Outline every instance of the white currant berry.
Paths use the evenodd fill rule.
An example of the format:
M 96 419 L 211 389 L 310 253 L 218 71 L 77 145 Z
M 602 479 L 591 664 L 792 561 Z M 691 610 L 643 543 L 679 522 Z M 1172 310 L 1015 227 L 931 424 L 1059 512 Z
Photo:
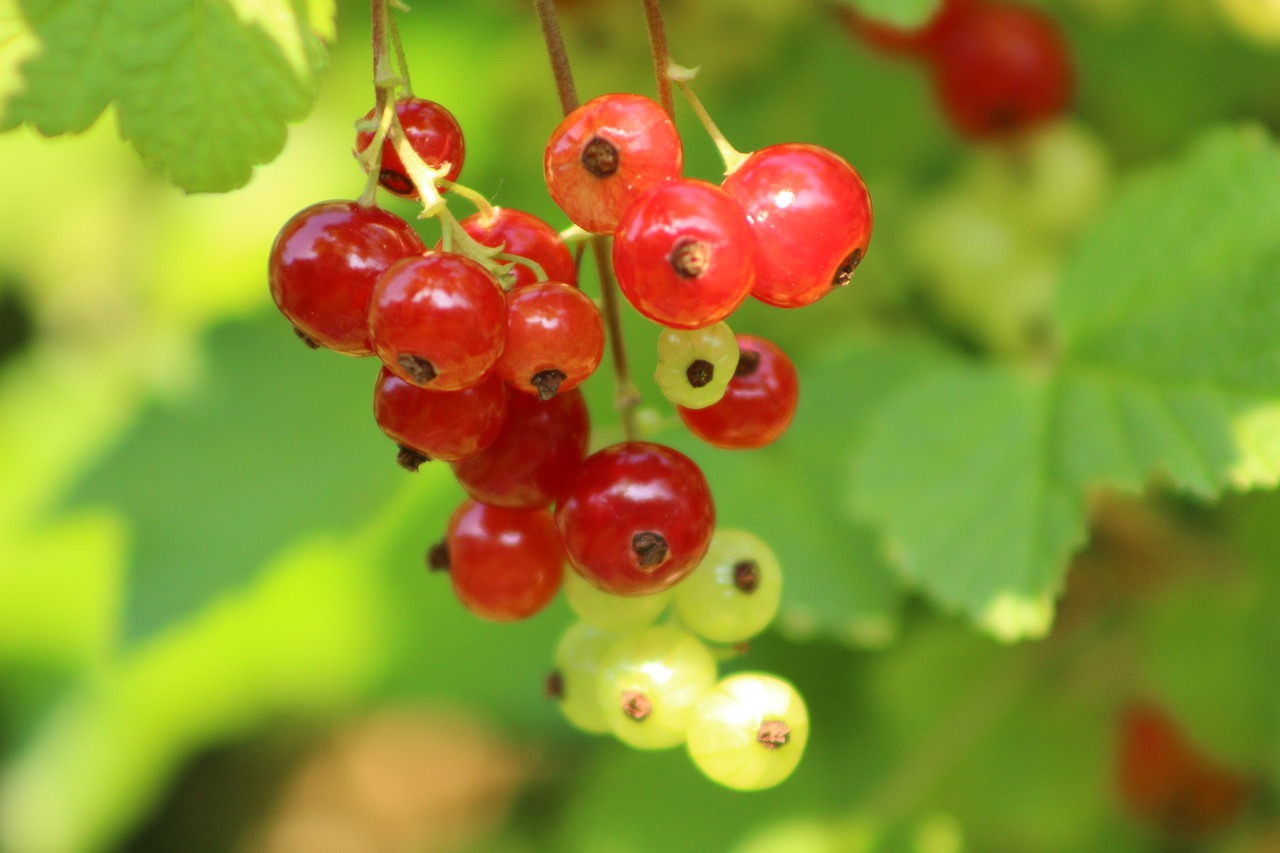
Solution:
M 788 777 L 799 763 L 808 737 L 809 724 L 807 710 L 801 697 L 790 683 L 778 677 L 761 673 L 741 673 L 723 679 L 699 701 L 692 715 L 687 734 L 687 747 L 691 758 L 702 772 L 717 783 L 737 790 L 758 790 L 774 786 Z
M 555 656 L 555 668 L 548 678 L 547 685 L 548 694 L 555 699 L 567 720 L 577 728 L 589 733 L 606 733 L 610 730 L 598 697 L 597 685 L 603 656 L 612 644 L 617 641 L 618 635 L 602 631 L 588 624 L 580 622 L 573 625 L 562 635 Z
M 616 641 L 604 655 L 597 686 L 599 699 L 609 728 L 621 740 L 639 749 L 662 749 L 676 746 L 684 741 L 691 713 L 700 698 L 716 681 L 716 665 L 711 653 L 701 641 L 691 633 L 667 626 L 654 626 L 628 634 Z
M 693 330 L 664 329 L 658 341 L 658 361 L 655 378 L 663 394 L 674 404 L 691 409 L 705 408 L 719 401 L 723 396 L 737 366 L 739 355 L 737 341 L 731 329 L 722 321 L 704 328 Z
M 672 599 L 672 590 L 665 590 L 654 594 L 637 596 L 618 596 L 599 589 L 573 571 L 566 571 L 564 579 L 564 590 L 570 607 L 581 620 L 599 629 L 617 633 L 629 632 L 652 624 L 665 609 Z
M 775 555 L 765 543 L 751 533 L 740 530 L 717 530 L 701 563 L 675 590 L 675 608 L 685 626 L 706 639 L 719 643 L 737 643 L 759 633 L 771 622 L 779 607 L 782 584 L 781 568 Z

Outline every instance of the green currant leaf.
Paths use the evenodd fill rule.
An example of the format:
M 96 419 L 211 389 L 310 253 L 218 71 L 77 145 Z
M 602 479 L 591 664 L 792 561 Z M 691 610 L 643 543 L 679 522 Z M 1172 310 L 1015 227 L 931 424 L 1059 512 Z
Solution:
M 156 163 L 171 181 L 187 191 L 224 191 L 244 185 L 254 166 L 272 160 L 284 146 L 286 122 L 304 117 L 313 101 L 317 73 L 325 62 L 321 36 L 333 36 L 334 0 L 156 0 L 142 4 L 128 0 L 1 0 L 16 7 L 0 34 L 0 98 L 8 97 L 0 128 L 28 123 L 47 136 L 85 131 L 108 106 L 115 104 L 121 132 L 146 160 Z
M 941 0 L 838 0 L 841 4 L 855 9 L 862 15 L 870 19 L 904 29 L 919 27 L 929 21 L 938 9 Z

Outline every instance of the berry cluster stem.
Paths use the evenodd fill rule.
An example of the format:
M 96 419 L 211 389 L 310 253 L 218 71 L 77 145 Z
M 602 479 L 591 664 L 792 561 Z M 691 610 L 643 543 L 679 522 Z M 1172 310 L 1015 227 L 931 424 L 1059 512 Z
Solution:
M 739 151 L 731 145 L 709 114 L 692 88 L 691 82 L 698 70 L 683 67 L 673 62 L 668 62 L 666 76 L 679 87 L 696 115 L 717 148 L 725 164 L 725 176 L 729 175 L 736 171 L 749 156 Z
M 673 91 L 671 78 L 668 73 L 668 68 L 672 64 L 659 0 L 643 0 L 659 101 L 668 116 L 675 122 Z

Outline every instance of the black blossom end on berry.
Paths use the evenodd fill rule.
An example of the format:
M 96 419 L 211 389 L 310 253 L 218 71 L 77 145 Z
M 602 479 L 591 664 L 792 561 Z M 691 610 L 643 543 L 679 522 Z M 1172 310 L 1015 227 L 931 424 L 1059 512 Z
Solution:
M 426 563 L 429 569 L 434 572 L 443 571 L 448 571 L 450 566 L 450 559 L 448 547 L 446 541 L 441 541 L 432 545 L 428 550 L 426 554 Z
M 773 750 L 784 746 L 789 742 L 790 729 L 782 720 L 764 720 L 756 731 L 756 740 L 760 745 L 769 750 Z
M 760 572 L 756 563 L 751 560 L 743 560 L 734 564 L 733 569 L 734 584 L 737 589 L 745 594 L 753 593 L 758 588 L 760 580 Z
M 595 136 L 583 148 L 580 161 L 590 174 L 598 178 L 606 178 L 617 172 L 620 164 L 620 156 L 617 148 L 610 141 L 599 136 Z
M 686 370 L 686 377 L 690 385 L 694 388 L 702 388 L 711 382 L 714 377 L 714 365 L 710 362 L 703 359 L 695 359 Z
M 685 237 L 677 241 L 668 257 L 668 261 L 675 272 L 683 279 L 694 279 L 704 274 L 710 265 L 711 257 L 710 249 L 705 242 L 694 238 Z
M 652 712 L 652 702 L 642 691 L 633 689 L 622 692 L 620 706 L 625 716 L 636 722 L 640 722 L 647 718 Z
M 546 677 L 544 685 L 544 693 L 547 698 L 559 701 L 563 699 L 565 694 L 564 678 L 562 673 L 558 668 L 550 672 Z
M 847 286 L 851 280 L 854 272 L 862 260 L 863 254 L 863 248 L 856 248 L 842 263 L 838 268 L 832 280 L 832 289 Z
M 752 375 L 758 369 L 760 361 L 760 353 L 754 350 L 743 349 L 740 353 L 734 376 L 738 378 Z
M 295 326 L 293 330 L 299 340 L 310 349 L 315 350 L 320 348 L 320 344 L 300 329 Z
M 405 445 L 398 445 L 397 463 L 403 468 L 409 472 L 416 473 L 422 464 L 430 461 L 430 457 L 416 450 Z
M 633 534 L 632 543 L 632 548 L 641 569 L 648 570 L 656 568 L 664 562 L 668 555 L 668 545 L 664 537 L 654 531 L 644 531 Z
M 537 391 L 537 395 L 540 400 L 545 402 L 555 396 L 562 382 L 567 378 L 567 374 L 557 369 L 549 369 L 537 373 L 530 379 L 530 383 Z
M 406 196 L 416 194 L 416 188 L 408 176 L 394 170 L 385 168 L 380 171 L 379 182 L 383 187 L 398 195 Z
M 425 386 L 437 377 L 437 372 L 431 362 L 421 357 L 408 353 L 402 353 L 397 356 L 397 364 L 411 379 L 416 385 Z

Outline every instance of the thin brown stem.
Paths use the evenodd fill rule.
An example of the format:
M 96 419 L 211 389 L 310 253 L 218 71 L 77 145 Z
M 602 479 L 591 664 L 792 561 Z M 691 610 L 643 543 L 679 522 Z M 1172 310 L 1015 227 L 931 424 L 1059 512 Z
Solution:
M 397 66 L 402 84 L 402 96 L 407 98 L 412 97 L 413 93 L 409 69 L 399 30 L 398 23 L 394 15 L 388 15 L 389 30 L 397 62 Z
M 534 0 L 563 113 L 567 115 L 577 108 L 579 102 L 565 46 L 552 0 Z
M 605 235 L 594 235 L 590 242 L 599 275 L 604 317 L 610 346 L 615 378 L 615 407 L 619 412 L 624 439 L 634 441 L 638 435 L 635 412 L 641 401 L 640 395 L 631 378 L 622 328 L 618 290 L 613 277 L 608 239 Z
M 367 164 L 368 176 L 366 186 L 357 203 L 367 207 L 376 205 L 376 192 L 381 165 L 382 141 L 389 123 L 388 110 L 389 89 L 384 83 L 386 74 L 388 19 L 386 0 L 371 0 L 371 42 L 375 96 L 374 115 L 379 123 L 379 130 L 371 143 L 373 147 L 371 162 Z
M 659 0 L 643 0 L 644 9 L 647 23 L 656 84 L 660 103 L 666 113 L 674 123 L 675 118 L 672 85 L 668 70 L 671 60 Z

